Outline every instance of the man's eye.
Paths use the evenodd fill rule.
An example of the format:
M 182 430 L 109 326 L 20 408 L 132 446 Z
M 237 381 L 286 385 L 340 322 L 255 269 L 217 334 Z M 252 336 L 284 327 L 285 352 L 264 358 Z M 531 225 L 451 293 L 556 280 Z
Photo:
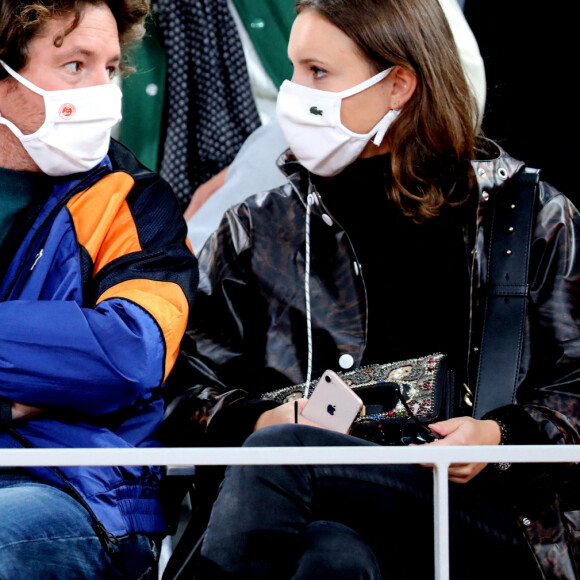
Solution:
M 77 61 L 73 61 L 75 62 L 67 63 L 64 67 L 70 72 L 74 73 L 78 73 L 80 69 L 81 65 L 81 63 Z
M 107 70 L 110 78 L 112 79 L 115 75 L 117 73 L 118 69 L 116 66 L 109 66 L 111 67 L 107 67 Z

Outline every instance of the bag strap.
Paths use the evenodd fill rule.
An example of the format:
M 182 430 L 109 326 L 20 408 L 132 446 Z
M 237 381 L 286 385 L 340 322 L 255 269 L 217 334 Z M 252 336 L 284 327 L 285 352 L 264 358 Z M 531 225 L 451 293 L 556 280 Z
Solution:
M 535 218 L 535 210 L 539 180 L 539 170 L 526 168 L 516 175 L 501 194 L 494 197 L 491 213 L 487 273 L 488 287 L 484 303 L 484 316 L 473 412 L 473 418 L 480 419 L 493 409 L 514 403 L 527 316 L 529 289 L 528 273 L 530 248 Z

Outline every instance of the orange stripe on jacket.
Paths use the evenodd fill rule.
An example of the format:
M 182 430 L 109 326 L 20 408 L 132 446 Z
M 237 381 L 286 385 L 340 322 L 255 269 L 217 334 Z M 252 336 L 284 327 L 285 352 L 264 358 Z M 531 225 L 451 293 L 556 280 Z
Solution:
M 125 298 L 137 304 L 147 311 L 158 323 L 164 336 L 166 348 L 164 379 L 166 379 L 178 355 L 180 343 L 186 328 L 189 311 L 187 298 L 179 285 L 172 282 L 166 282 L 143 279 L 132 279 L 118 284 L 110 288 L 100 296 L 97 303 L 113 298 Z
M 93 186 L 74 196 L 67 204 L 74 222 L 78 241 L 87 250 L 94 264 L 93 276 L 99 272 L 102 268 L 115 259 L 124 255 L 141 250 L 137 229 L 125 198 L 134 186 L 134 179 L 126 173 L 113 173 L 106 176 Z

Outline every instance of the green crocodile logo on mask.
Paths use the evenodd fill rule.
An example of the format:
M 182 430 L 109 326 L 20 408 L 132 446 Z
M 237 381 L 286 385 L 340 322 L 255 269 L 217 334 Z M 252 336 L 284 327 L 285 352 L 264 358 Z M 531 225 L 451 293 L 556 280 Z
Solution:
M 310 113 L 314 115 L 318 115 L 321 116 L 323 115 L 323 111 L 319 109 L 315 106 L 314 106 L 310 108 Z

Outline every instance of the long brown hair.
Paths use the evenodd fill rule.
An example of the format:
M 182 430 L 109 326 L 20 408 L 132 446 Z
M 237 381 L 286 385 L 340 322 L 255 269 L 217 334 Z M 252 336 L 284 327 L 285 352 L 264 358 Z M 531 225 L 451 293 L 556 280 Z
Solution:
M 461 203 L 468 194 L 474 177 L 469 163 L 473 156 L 478 124 L 477 104 L 463 71 L 453 37 L 446 18 L 437 0 L 296 0 L 296 11 L 314 10 L 345 33 L 356 45 L 377 72 L 394 65 L 405 67 L 418 78 L 417 88 L 387 133 L 391 147 L 390 161 L 392 177 L 388 187 L 389 195 L 405 214 L 420 222 L 438 215 L 443 206 Z
M 66 31 L 54 40 L 56 47 L 63 43 L 64 37 L 77 27 L 87 5 L 105 5 L 110 8 L 116 20 L 121 48 L 126 57 L 126 47 L 143 36 L 145 19 L 149 12 L 149 0 L 0 0 L 0 58 L 17 71 L 24 67 L 28 60 L 28 44 L 35 37 L 41 33 L 46 23 L 53 18 L 71 14 L 75 17 Z M 7 77 L 6 71 L 0 66 L 0 80 Z M 125 59 L 122 61 L 120 69 L 128 69 Z

